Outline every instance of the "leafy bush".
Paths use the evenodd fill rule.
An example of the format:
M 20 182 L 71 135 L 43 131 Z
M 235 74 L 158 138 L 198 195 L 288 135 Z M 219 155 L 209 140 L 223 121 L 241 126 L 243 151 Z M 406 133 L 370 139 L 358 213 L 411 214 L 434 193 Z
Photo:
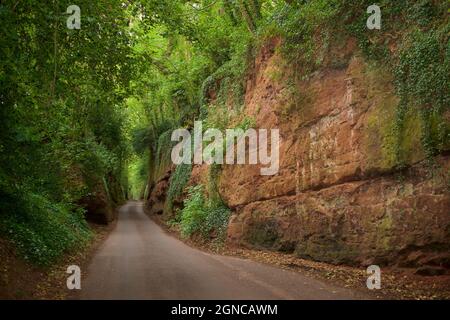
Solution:
M 295 1 L 289 2 L 290 3 L 279 1 L 268 18 L 260 32 L 264 38 L 280 35 L 283 39 L 282 53 L 289 63 L 294 63 L 295 68 L 301 68 L 306 75 L 311 72 L 320 65 L 321 61 L 318 52 L 319 48 L 326 48 L 330 37 L 330 28 L 338 11 L 337 0 L 318 0 L 314 1 L 305 1 L 300 3 Z
M 184 237 L 189 237 L 196 233 L 200 234 L 204 240 L 209 240 L 214 232 L 214 240 L 219 243 L 224 241 L 230 215 L 230 210 L 221 203 L 216 203 L 205 199 L 204 193 L 204 189 L 202 185 L 197 185 L 197 186 L 189 188 L 188 192 L 189 196 L 184 202 L 184 207 L 181 212 L 181 232 Z
M 215 233 L 215 241 L 220 243 L 224 241 L 226 237 L 229 218 L 231 213 L 229 209 L 223 205 L 220 205 L 215 207 L 208 207 L 206 215 L 202 227 L 202 234 L 205 239 L 209 239 L 212 233 Z
M 0 17 L 4 27 L 0 31 L 0 140 L 0 228 L 1 236 L 9 239 L 28 260 L 39 265 L 49 265 L 65 252 L 86 242 L 91 234 L 84 220 L 83 211 L 76 204 L 84 197 L 97 192 L 98 187 L 104 186 L 112 200 L 118 200 L 124 179 L 123 170 L 128 151 L 125 139 L 123 121 L 123 100 L 127 90 L 135 60 L 130 45 L 131 35 L 127 21 L 129 14 L 117 0 L 109 1 L 108 15 L 103 14 L 106 9 L 104 1 L 94 2 L 82 0 L 77 4 L 83 8 L 86 15 L 95 18 L 83 20 L 84 32 L 74 32 L 65 27 L 64 4 L 60 2 L 51 3 L 31 0 L 24 2 L 0 2 Z M 55 35 L 51 50 L 47 40 L 50 33 Z
M 131 199 L 139 199 L 143 196 L 145 196 L 145 189 L 147 185 L 148 179 L 148 162 L 149 160 L 148 155 L 148 151 L 142 153 L 142 155 L 133 157 L 129 160 L 128 170 L 127 174 L 129 187 L 128 185 L 129 197 Z
M 172 129 L 168 129 L 170 130 L 166 131 L 159 136 L 157 143 L 156 156 L 155 154 L 156 160 L 155 168 L 162 169 L 166 167 L 170 162 L 171 150 L 174 143 L 171 141 Z
M 78 248 L 84 245 L 91 238 L 91 232 L 84 219 L 83 211 L 63 204 L 56 204 L 39 195 L 26 192 L 17 197 L 11 197 L 16 202 L 7 204 L 8 209 L 15 209 L 7 214 L 2 212 L 0 218 L 0 233 L 10 239 L 15 245 L 21 255 L 27 260 L 37 265 L 47 266 L 54 262 L 63 254 L 69 250 Z
M 78 152 L 75 157 L 76 161 L 80 164 L 82 170 L 86 177 L 88 177 L 92 180 L 97 180 L 103 178 L 107 173 L 112 171 L 113 169 L 117 167 L 118 160 L 116 155 L 105 147 L 103 144 L 95 142 L 93 138 L 88 138 L 84 141 L 79 143 L 76 149 Z
M 177 166 L 175 170 L 170 179 L 170 185 L 167 194 L 167 202 L 168 210 L 171 212 L 173 208 L 173 201 L 183 193 L 184 189 L 190 178 L 192 170 L 192 164 L 182 164 Z
M 202 226 L 205 221 L 207 216 L 207 212 L 203 192 L 203 185 L 196 185 L 198 186 L 188 188 L 188 198 L 184 202 L 184 207 L 181 212 L 181 232 L 183 237 L 188 237 L 201 230 Z

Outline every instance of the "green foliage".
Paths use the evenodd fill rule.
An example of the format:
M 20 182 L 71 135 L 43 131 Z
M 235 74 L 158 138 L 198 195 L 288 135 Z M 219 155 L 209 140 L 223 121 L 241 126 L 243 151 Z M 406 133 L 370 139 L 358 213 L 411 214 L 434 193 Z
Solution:
M 218 185 L 218 181 L 222 169 L 222 165 L 217 164 L 213 164 L 209 166 L 208 171 L 208 179 L 206 188 L 209 204 L 212 207 L 219 207 L 223 206 L 223 202 L 219 193 Z
M 236 129 L 240 129 L 244 131 L 244 132 L 250 129 L 250 128 L 254 128 L 256 124 L 256 122 L 254 118 L 247 116 L 245 116 L 241 121 L 235 128 Z
M 170 185 L 167 194 L 167 202 L 168 210 L 171 212 L 173 208 L 173 201 L 183 194 L 183 192 L 191 176 L 192 168 L 192 164 L 182 164 L 177 166 L 174 172 L 171 176 L 170 181 Z
M 426 154 L 429 159 L 449 147 L 450 127 L 443 115 L 450 108 L 450 84 L 449 80 L 450 68 L 450 56 L 446 46 L 440 38 L 446 36 L 434 31 L 413 33 L 407 46 L 401 51 L 395 71 L 397 92 L 401 100 L 398 112 L 397 123 L 398 137 L 402 138 L 402 131 L 405 115 L 408 109 L 412 109 L 420 114 L 422 130 L 422 143 Z
M 252 50 L 252 46 L 251 39 L 242 36 L 235 39 L 236 43 L 229 61 L 227 61 L 212 74 L 203 81 L 200 94 L 200 115 L 201 119 L 206 119 L 208 105 L 211 101 L 209 96 L 212 92 L 217 94 L 216 100 L 213 104 L 224 106 L 231 104 L 232 108 L 230 109 L 241 111 L 243 104 L 245 80 L 245 75 L 248 69 Z M 243 36 L 247 33 L 243 32 Z
M 159 136 L 157 144 L 156 157 L 156 168 L 164 168 L 169 166 L 171 159 L 170 160 L 171 151 L 172 147 L 174 144 L 171 140 L 172 129 L 163 133 Z
M 170 6 L 154 7 L 150 4 L 144 6 L 145 13 L 150 8 L 169 16 L 173 15 L 177 23 L 162 18 L 150 25 L 144 20 L 135 22 L 131 28 L 137 36 L 133 45 L 133 51 L 140 71 L 132 81 L 133 95 L 128 99 L 130 108 L 129 117 L 136 118 L 136 109 L 145 116 L 137 120 L 130 134 L 134 149 L 141 156 L 146 148 L 150 149 L 149 159 L 149 184 L 156 180 L 168 169 L 171 144 L 169 132 L 179 127 L 192 128 L 194 121 L 199 118 L 204 119 L 211 117 L 209 124 L 214 125 L 220 122 L 225 129 L 227 109 L 239 113 L 243 104 L 245 78 L 253 48 L 252 41 L 252 31 L 261 17 L 261 6 L 258 0 L 224 1 L 216 1 L 204 0 L 193 6 L 182 1 L 174 1 Z M 210 110 L 209 106 L 213 100 L 218 109 Z
M 33 263 L 46 265 L 57 259 L 63 253 L 84 243 L 90 234 L 83 220 L 82 209 L 77 205 L 82 198 L 99 191 L 99 186 L 103 186 L 111 201 L 118 201 L 122 198 L 121 185 L 126 183 L 123 173 L 128 150 L 123 131 L 123 100 L 127 93 L 129 80 L 134 73 L 130 46 L 130 36 L 128 24 L 129 12 L 120 1 L 110 0 L 90 1 L 82 0 L 76 3 L 82 8 L 82 30 L 69 30 L 66 26 L 67 16 L 64 12 L 71 3 L 67 1 L 32 1 L 18 2 L 8 1 L 0 3 L 0 17 L 3 27 L 0 32 L 0 167 L 1 234 L 15 243 L 23 255 Z
M 180 222 L 182 235 L 185 237 L 189 237 L 196 233 L 200 234 L 204 240 L 209 240 L 212 236 L 216 242 L 220 244 L 225 240 L 226 232 L 230 215 L 230 210 L 221 203 L 206 200 L 204 193 L 204 187 L 200 185 L 188 188 L 188 197 L 184 202 L 184 207 L 181 212 L 181 220 Z
M 223 105 L 209 104 L 208 109 L 207 115 L 203 122 L 203 130 L 205 131 L 209 129 L 217 129 L 223 132 L 227 129 L 232 118 L 235 114 L 227 109 L 227 107 Z
M 188 196 L 184 203 L 184 207 L 181 212 L 181 232 L 184 237 L 188 237 L 201 230 L 201 228 L 205 221 L 207 216 L 207 213 L 205 201 L 203 193 L 203 185 L 197 185 L 188 189 Z
M 206 241 L 212 240 L 218 245 L 222 244 L 225 240 L 228 223 L 231 212 L 223 202 L 218 191 L 218 180 L 221 169 L 221 165 L 214 165 L 209 166 L 208 177 L 208 181 L 206 191 L 203 185 L 192 186 L 188 190 L 188 196 L 184 201 L 184 206 L 181 211 L 180 224 L 183 237 L 189 237 L 197 233 Z
M 129 199 L 142 199 L 145 195 L 146 188 L 147 188 L 149 164 L 149 151 L 143 153 L 143 155 L 131 157 L 129 160 L 128 171 L 127 173 L 129 185 Z
M 446 22 L 447 7 L 441 2 L 427 0 L 417 1 L 413 3 L 406 1 L 383 1 L 380 5 L 382 12 L 382 30 L 376 33 L 368 32 L 364 25 L 367 17 L 364 13 L 364 8 L 370 5 L 370 1 L 359 0 L 347 5 L 342 1 L 340 10 L 346 23 L 346 31 L 352 36 L 357 37 L 359 45 L 366 57 L 378 63 L 388 66 L 394 70 L 396 88 L 400 101 L 397 111 L 394 132 L 397 141 L 396 146 L 396 157 L 399 168 L 404 166 L 405 152 L 401 147 L 409 138 L 404 130 L 409 117 L 406 115 L 419 114 L 421 122 L 422 146 L 429 161 L 436 155 L 449 148 L 449 125 L 444 116 L 450 104 L 449 76 L 450 72 L 448 46 L 448 22 Z M 388 44 L 394 41 L 399 49 L 391 53 Z
M 68 206 L 65 204 L 54 203 L 39 195 L 34 194 L 24 190 L 22 194 L 10 200 L 16 200 L 13 213 L 9 212 L 5 212 L 4 207 L 0 216 L 0 233 L 11 240 L 25 259 L 38 265 L 47 266 L 54 262 L 64 253 L 81 247 L 90 239 L 91 233 L 84 219 L 83 210 Z
M 338 5 L 336 0 L 318 0 L 316 1 L 293 1 L 289 2 L 277 1 L 274 10 L 270 15 L 261 31 L 263 38 L 273 37 L 277 35 L 283 38 L 282 52 L 286 60 L 291 64 L 295 64 L 295 69 L 302 69 L 304 76 L 310 73 L 322 64 L 320 50 L 325 50 L 329 44 L 328 40 L 332 35 L 331 25 L 335 25 L 333 21 L 336 16 Z
M 223 205 L 218 206 L 213 206 L 208 208 L 201 230 L 203 238 L 209 240 L 212 234 L 214 236 L 214 240 L 217 244 L 221 244 L 226 240 L 227 230 L 229 220 L 231 213 L 229 209 Z

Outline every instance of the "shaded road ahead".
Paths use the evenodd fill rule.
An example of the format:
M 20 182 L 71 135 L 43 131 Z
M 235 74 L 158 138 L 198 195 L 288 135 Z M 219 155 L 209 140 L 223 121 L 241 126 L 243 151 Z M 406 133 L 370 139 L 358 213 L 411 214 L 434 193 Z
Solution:
M 177 239 L 165 233 L 160 227 L 147 217 L 143 211 L 142 203 L 130 202 L 120 209 L 119 219 L 116 229 L 109 235 L 92 260 L 86 276 L 82 278 L 81 299 L 88 299 L 355 299 L 364 297 L 348 289 L 338 288 L 295 272 L 283 270 L 244 259 L 214 255 L 197 250 L 186 245 Z

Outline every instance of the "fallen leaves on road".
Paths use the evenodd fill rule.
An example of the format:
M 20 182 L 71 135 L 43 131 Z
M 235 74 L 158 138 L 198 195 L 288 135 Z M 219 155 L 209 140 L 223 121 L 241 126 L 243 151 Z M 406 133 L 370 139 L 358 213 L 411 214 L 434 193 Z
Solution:
M 438 276 L 432 277 L 420 276 L 413 274 L 413 270 L 407 269 L 382 268 L 382 286 L 381 290 L 368 290 L 366 284 L 367 276 L 366 269 L 346 266 L 339 266 L 297 258 L 291 254 L 286 254 L 275 252 L 238 248 L 224 248 L 221 253 L 222 254 L 241 257 L 277 266 L 284 269 L 305 273 L 314 277 L 332 282 L 339 285 L 372 294 L 374 298 L 387 299 L 450 299 L 450 276 Z

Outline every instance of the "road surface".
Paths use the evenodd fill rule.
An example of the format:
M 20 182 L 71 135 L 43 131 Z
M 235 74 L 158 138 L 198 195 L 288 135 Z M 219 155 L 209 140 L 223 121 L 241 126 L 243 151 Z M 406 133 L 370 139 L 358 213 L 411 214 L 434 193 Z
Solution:
M 130 202 L 120 209 L 118 224 L 93 257 L 87 272 L 82 278 L 80 299 L 233 299 L 355 299 L 364 298 L 359 293 L 327 284 L 299 273 L 280 269 L 248 260 L 210 254 L 190 247 L 164 231 L 143 212 L 143 204 L 139 202 Z

